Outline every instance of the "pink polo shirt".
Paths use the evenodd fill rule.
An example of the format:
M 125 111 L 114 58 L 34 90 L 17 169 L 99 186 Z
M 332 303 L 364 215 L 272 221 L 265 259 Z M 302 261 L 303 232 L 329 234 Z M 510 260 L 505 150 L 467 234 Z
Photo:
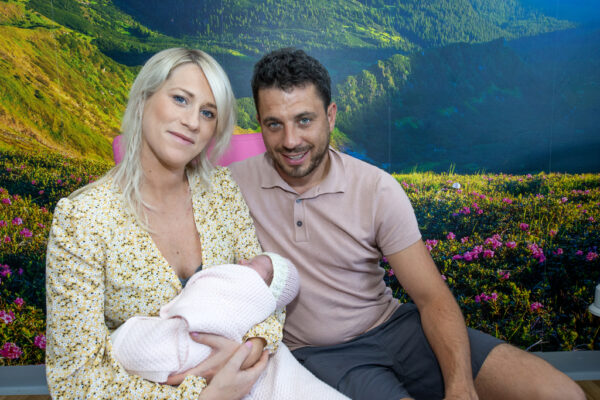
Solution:
M 414 212 L 408 198 L 399 183 L 390 175 L 378 168 L 330 148 L 331 165 L 328 174 L 322 182 L 299 196 L 279 175 L 269 157 L 264 154 L 230 165 L 234 178 L 240 186 L 254 220 L 259 240 L 264 250 L 278 253 L 292 261 L 298 270 L 300 278 L 300 291 L 298 296 L 287 308 L 287 317 L 284 329 L 284 341 L 292 350 L 305 346 L 324 346 L 348 341 L 385 321 L 400 305 L 383 282 L 384 271 L 378 264 L 381 257 L 403 250 L 421 238 Z

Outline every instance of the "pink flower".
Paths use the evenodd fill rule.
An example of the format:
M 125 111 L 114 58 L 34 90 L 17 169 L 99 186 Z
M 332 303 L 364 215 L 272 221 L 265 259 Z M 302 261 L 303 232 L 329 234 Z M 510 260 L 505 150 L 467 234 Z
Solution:
M 41 349 L 45 349 L 46 347 L 46 339 L 45 335 L 41 334 L 43 335 L 39 335 L 34 338 L 34 345 L 40 348 Z
M 58 179 L 57 182 L 57 184 L 61 185 L 62 184 L 62 180 L 60 179 Z
M 0 227 L 7 226 L 7 225 L 6 221 L 2 220 L 0 220 Z
M 387 263 L 388 263 L 388 261 L 386 257 L 382 257 L 382 262 Z
M 544 195 L 540 194 L 536 194 L 536 198 L 540 199 L 544 199 L 545 197 Z
M 595 260 L 598 256 L 598 254 L 594 252 L 588 252 L 587 256 L 586 254 L 586 259 L 587 261 L 591 261 Z
M 492 299 L 490 300 L 496 301 L 498 297 L 497 293 L 495 292 L 493 292 L 490 297 Z
M 552 237 L 554 237 L 557 233 L 557 231 L 553 229 L 552 229 L 549 231 L 549 235 Z
M 532 179 L 532 175 L 531 174 L 527 174 L 526 177 L 526 178 L 531 179 Z
M 20 267 L 17 271 L 18 274 L 21 275 L 23 274 L 24 270 L 21 268 Z
M 22 350 L 16 344 L 11 342 L 7 342 L 7 344 L 6 342 L 1 350 L 0 348 L 0 356 L 9 359 L 19 359 L 22 354 Z
M 11 238 L 7 235 L 6 234 L 3 240 L 5 243 L 11 242 Z
M 15 304 L 20 307 L 24 304 L 24 300 L 21 298 L 19 297 L 14 300 L 14 302 Z
M 426 241 L 426 245 L 428 245 L 432 247 L 432 248 L 437 246 L 438 242 L 439 241 L 434 239 L 430 240 L 429 239 L 427 240 Z
M 558 255 L 562 255 L 564 252 L 562 248 L 557 248 L 557 250 L 553 252 L 553 254 Z
M 488 238 L 483 242 L 487 245 L 491 245 L 494 250 L 502 246 L 502 242 L 498 239 L 500 239 L 500 236 L 497 234 L 490 238 Z
M 467 206 L 463 207 L 460 211 L 460 213 L 466 215 L 470 214 L 471 211 L 469 207 Z
M 395 274 L 393 270 L 394 269 L 389 269 L 388 272 L 388 276 L 390 276 L 390 277 L 395 275 Z
M 533 258 L 538 259 L 539 263 L 543 263 L 546 259 L 542 248 L 540 247 L 535 243 L 532 243 L 527 246 L 530 251 L 531 251 Z
M 494 256 L 494 251 L 487 249 L 485 249 L 483 253 L 483 257 L 486 258 L 493 258 Z
M 8 311 L 8 312 L 4 310 L 0 310 L 0 321 L 4 322 L 4 324 L 9 324 L 13 322 L 15 318 L 14 312 L 12 311 Z
M 12 220 L 12 224 L 15 225 L 21 225 L 23 224 L 23 220 L 21 218 L 17 217 L 16 217 Z
M 453 240 L 457 237 L 456 236 L 453 232 L 449 232 L 446 237 L 449 240 Z
M 37 223 L 37 226 L 40 228 L 45 228 L 45 225 L 41 223 Z
M 463 259 L 463 256 L 458 254 L 456 256 L 455 254 L 452 258 L 452 260 L 456 260 Z
M 510 241 L 505 243 L 506 247 L 511 248 L 515 248 L 517 246 L 516 242 L 512 241 Z
M 468 242 L 469 241 L 469 237 L 467 236 L 462 238 L 461 239 L 461 243 L 463 243 L 463 244 Z
M 576 253 L 576 255 L 583 255 L 583 251 L 582 250 L 578 250 Z
M 520 225 L 519 226 L 522 231 L 527 231 L 529 228 L 529 224 L 524 223 L 520 223 Z
M 472 261 L 473 259 L 473 255 L 468 251 L 463 254 L 463 258 L 467 261 Z
M 37 193 L 40 195 L 44 194 L 44 190 L 41 190 Z
M 32 180 L 31 183 L 32 185 L 36 185 L 37 184 L 36 180 Z
M 500 271 L 498 272 L 499 278 L 501 281 L 506 280 L 510 278 L 510 272 L 506 271 Z
M 538 309 L 542 309 L 544 308 L 543 304 L 542 304 L 538 302 L 533 302 L 532 304 L 531 302 L 530 308 L 532 312 L 538 310 Z
M 18 232 L 24 237 L 32 237 L 32 233 L 29 229 L 25 228 Z
M 562 197 L 561 199 L 561 203 L 563 203 L 563 204 L 567 202 L 568 200 L 568 198 L 566 197 Z
M 503 202 L 508 204 L 512 204 L 514 202 L 511 199 L 507 198 L 503 198 L 502 200 Z
M 593 222 L 595 222 L 594 216 L 593 218 L 591 215 L 588 219 L 588 221 Z
M 2 201 L 3 204 L 6 204 L 11 205 L 12 203 L 10 199 L 8 198 L 3 198 Z

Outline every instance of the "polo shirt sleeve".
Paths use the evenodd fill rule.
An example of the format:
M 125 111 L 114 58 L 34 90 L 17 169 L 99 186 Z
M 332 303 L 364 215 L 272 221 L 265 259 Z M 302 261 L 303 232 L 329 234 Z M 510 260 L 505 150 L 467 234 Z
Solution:
M 402 187 L 394 177 L 382 171 L 379 179 L 375 181 L 376 185 L 373 192 L 375 197 L 374 212 L 374 226 L 376 242 L 383 255 L 390 255 L 405 249 L 419 240 L 421 236 L 415 214 L 409 199 Z

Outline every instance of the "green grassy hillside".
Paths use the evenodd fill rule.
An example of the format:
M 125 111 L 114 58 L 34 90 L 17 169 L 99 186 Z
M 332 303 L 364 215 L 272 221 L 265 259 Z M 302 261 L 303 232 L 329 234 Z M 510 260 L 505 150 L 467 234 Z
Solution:
M 129 87 L 134 77 L 134 71 L 116 63 L 89 43 L 90 38 L 59 25 L 35 12 L 26 9 L 23 2 L 0 2 L 0 109 L 0 145 L 4 148 L 19 148 L 33 152 L 51 151 L 74 156 L 105 159 L 112 159 L 110 142 L 119 131 L 120 120 Z

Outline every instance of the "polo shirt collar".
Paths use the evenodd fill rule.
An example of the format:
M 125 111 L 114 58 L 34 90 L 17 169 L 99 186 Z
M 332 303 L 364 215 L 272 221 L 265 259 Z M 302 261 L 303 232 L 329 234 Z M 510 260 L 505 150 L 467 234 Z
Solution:
M 325 179 L 317 185 L 301 195 L 302 198 L 309 198 L 328 193 L 343 193 L 347 186 L 344 161 L 339 152 L 331 147 L 329 147 L 330 168 Z M 261 188 L 266 189 L 277 187 L 288 192 L 297 193 L 288 183 L 283 180 L 275 168 L 271 158 L 266 151 L 262 156 L 262 162 L 263 166 L 260 181 Z

